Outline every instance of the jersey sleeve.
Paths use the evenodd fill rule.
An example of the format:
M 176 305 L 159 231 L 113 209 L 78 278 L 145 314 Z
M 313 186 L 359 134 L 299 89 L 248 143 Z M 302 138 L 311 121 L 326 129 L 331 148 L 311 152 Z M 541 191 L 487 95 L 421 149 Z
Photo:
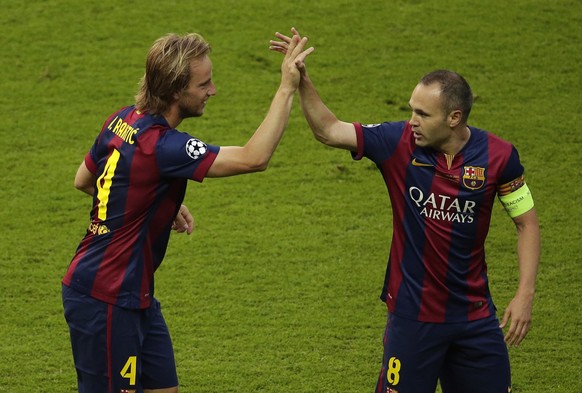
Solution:
M 156 150 L 156 156 L 160 172 L 164 176 L 170 177 L 191 179 L 200 182 L 202 182 L 220 150 L 219 146 L 210 145 L 186 133 L 180 132 L 176 130 L 170 130 L 159 140 Z
M 523 173 L 524 175 L 524 168 L 521 163 L 516 149 L 513 145 L 508 161 L 499 178 L 497 190 L 499 195 L 502 196 L 512 193 L 522 187 L 525 183 Z
M 405 122 L 387 122 L 379 124 L 367 124 L 353 123 L 356 129 L 357 143 L 357 152 L 352 152 L 352 158 L 359 161 L 362 157 L 366 157 L 376 163 L 379 163 L 384 161 L 392 155 L 402 136 L 405 126 Z
M 87 168 L 93 175 L 97 175 L 97 165 L 91 153 L 92 152 L 88 152 L 85 157 L 84 160 L 85 164 Z
M 103 155 L 107 155 L 107 146 L 102 141 L 104 130 L 102 129 L 95 139 L 95 140 L 89 151 L 86 155 L 84 160 L 85 164 L 89 171 L 95 175 L 97 175 L 99 162 Z
M 498 197 L 508 215 L 512 218 L 518 217 L 530 210 L 534 207 L 534 202 L 530 191 L 524 179 L 524 169 L 520 162 L 517 150 L 512 145 L 512 150 L 507 164 L 500 178 L 497 189 Z

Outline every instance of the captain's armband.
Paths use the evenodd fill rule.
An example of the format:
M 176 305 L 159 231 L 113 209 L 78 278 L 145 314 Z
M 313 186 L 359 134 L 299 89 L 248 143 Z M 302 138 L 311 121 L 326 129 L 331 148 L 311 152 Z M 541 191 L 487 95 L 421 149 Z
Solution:
M 500 195 L 499 199 L 508 214 L 512 219 L 523 214 L 530 210 L 534 207 L 534 204 L 532 196 L 527 184 L 524 183 L 521 187 L 514 191 L 506 195 Z

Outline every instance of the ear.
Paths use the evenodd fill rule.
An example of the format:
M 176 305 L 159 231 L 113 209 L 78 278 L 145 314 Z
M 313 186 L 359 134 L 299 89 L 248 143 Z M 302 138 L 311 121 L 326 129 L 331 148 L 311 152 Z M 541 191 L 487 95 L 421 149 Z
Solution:
M 462 118 L 462 114 L 461 110 L 454 110 L 449 114 L 448 119 L 449 125 L 452 129 L 453 128 L 457 126 L 461 123 Z

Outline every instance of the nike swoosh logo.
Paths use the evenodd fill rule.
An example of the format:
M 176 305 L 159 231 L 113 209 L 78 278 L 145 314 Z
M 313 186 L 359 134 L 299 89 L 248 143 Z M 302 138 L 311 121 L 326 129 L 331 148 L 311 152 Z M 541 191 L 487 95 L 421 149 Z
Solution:
M 414 166 L 421 167 L 432 167 L 435 165 L 424 163 L 418 162 L 416 158 L 415 157 L 412 161 L 412 165 Z

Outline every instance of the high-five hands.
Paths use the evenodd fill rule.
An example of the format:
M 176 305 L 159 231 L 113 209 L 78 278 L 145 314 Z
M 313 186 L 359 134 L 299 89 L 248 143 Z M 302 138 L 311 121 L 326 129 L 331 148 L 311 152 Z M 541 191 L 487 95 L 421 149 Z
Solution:
M 292 81 L 295 83 L 295 88 L 299 82 L 299 74 L 295 72 L 296 70 L 303 74 L 305 67 L 305 58 L 315 50 L 312 46 L 304 51 L 303 49 L 308 40 L 307 37 L 301 37 L 298 31 L 294 27 L 291 28 L 292 36 L 290 37 L 278 32 L 274 35 L 282 41 L 270 40 L 269 50 L 280 52 L 285 55 L 285 57 L 282 68 L 285 76 L 285 66 L 293 77 Z

